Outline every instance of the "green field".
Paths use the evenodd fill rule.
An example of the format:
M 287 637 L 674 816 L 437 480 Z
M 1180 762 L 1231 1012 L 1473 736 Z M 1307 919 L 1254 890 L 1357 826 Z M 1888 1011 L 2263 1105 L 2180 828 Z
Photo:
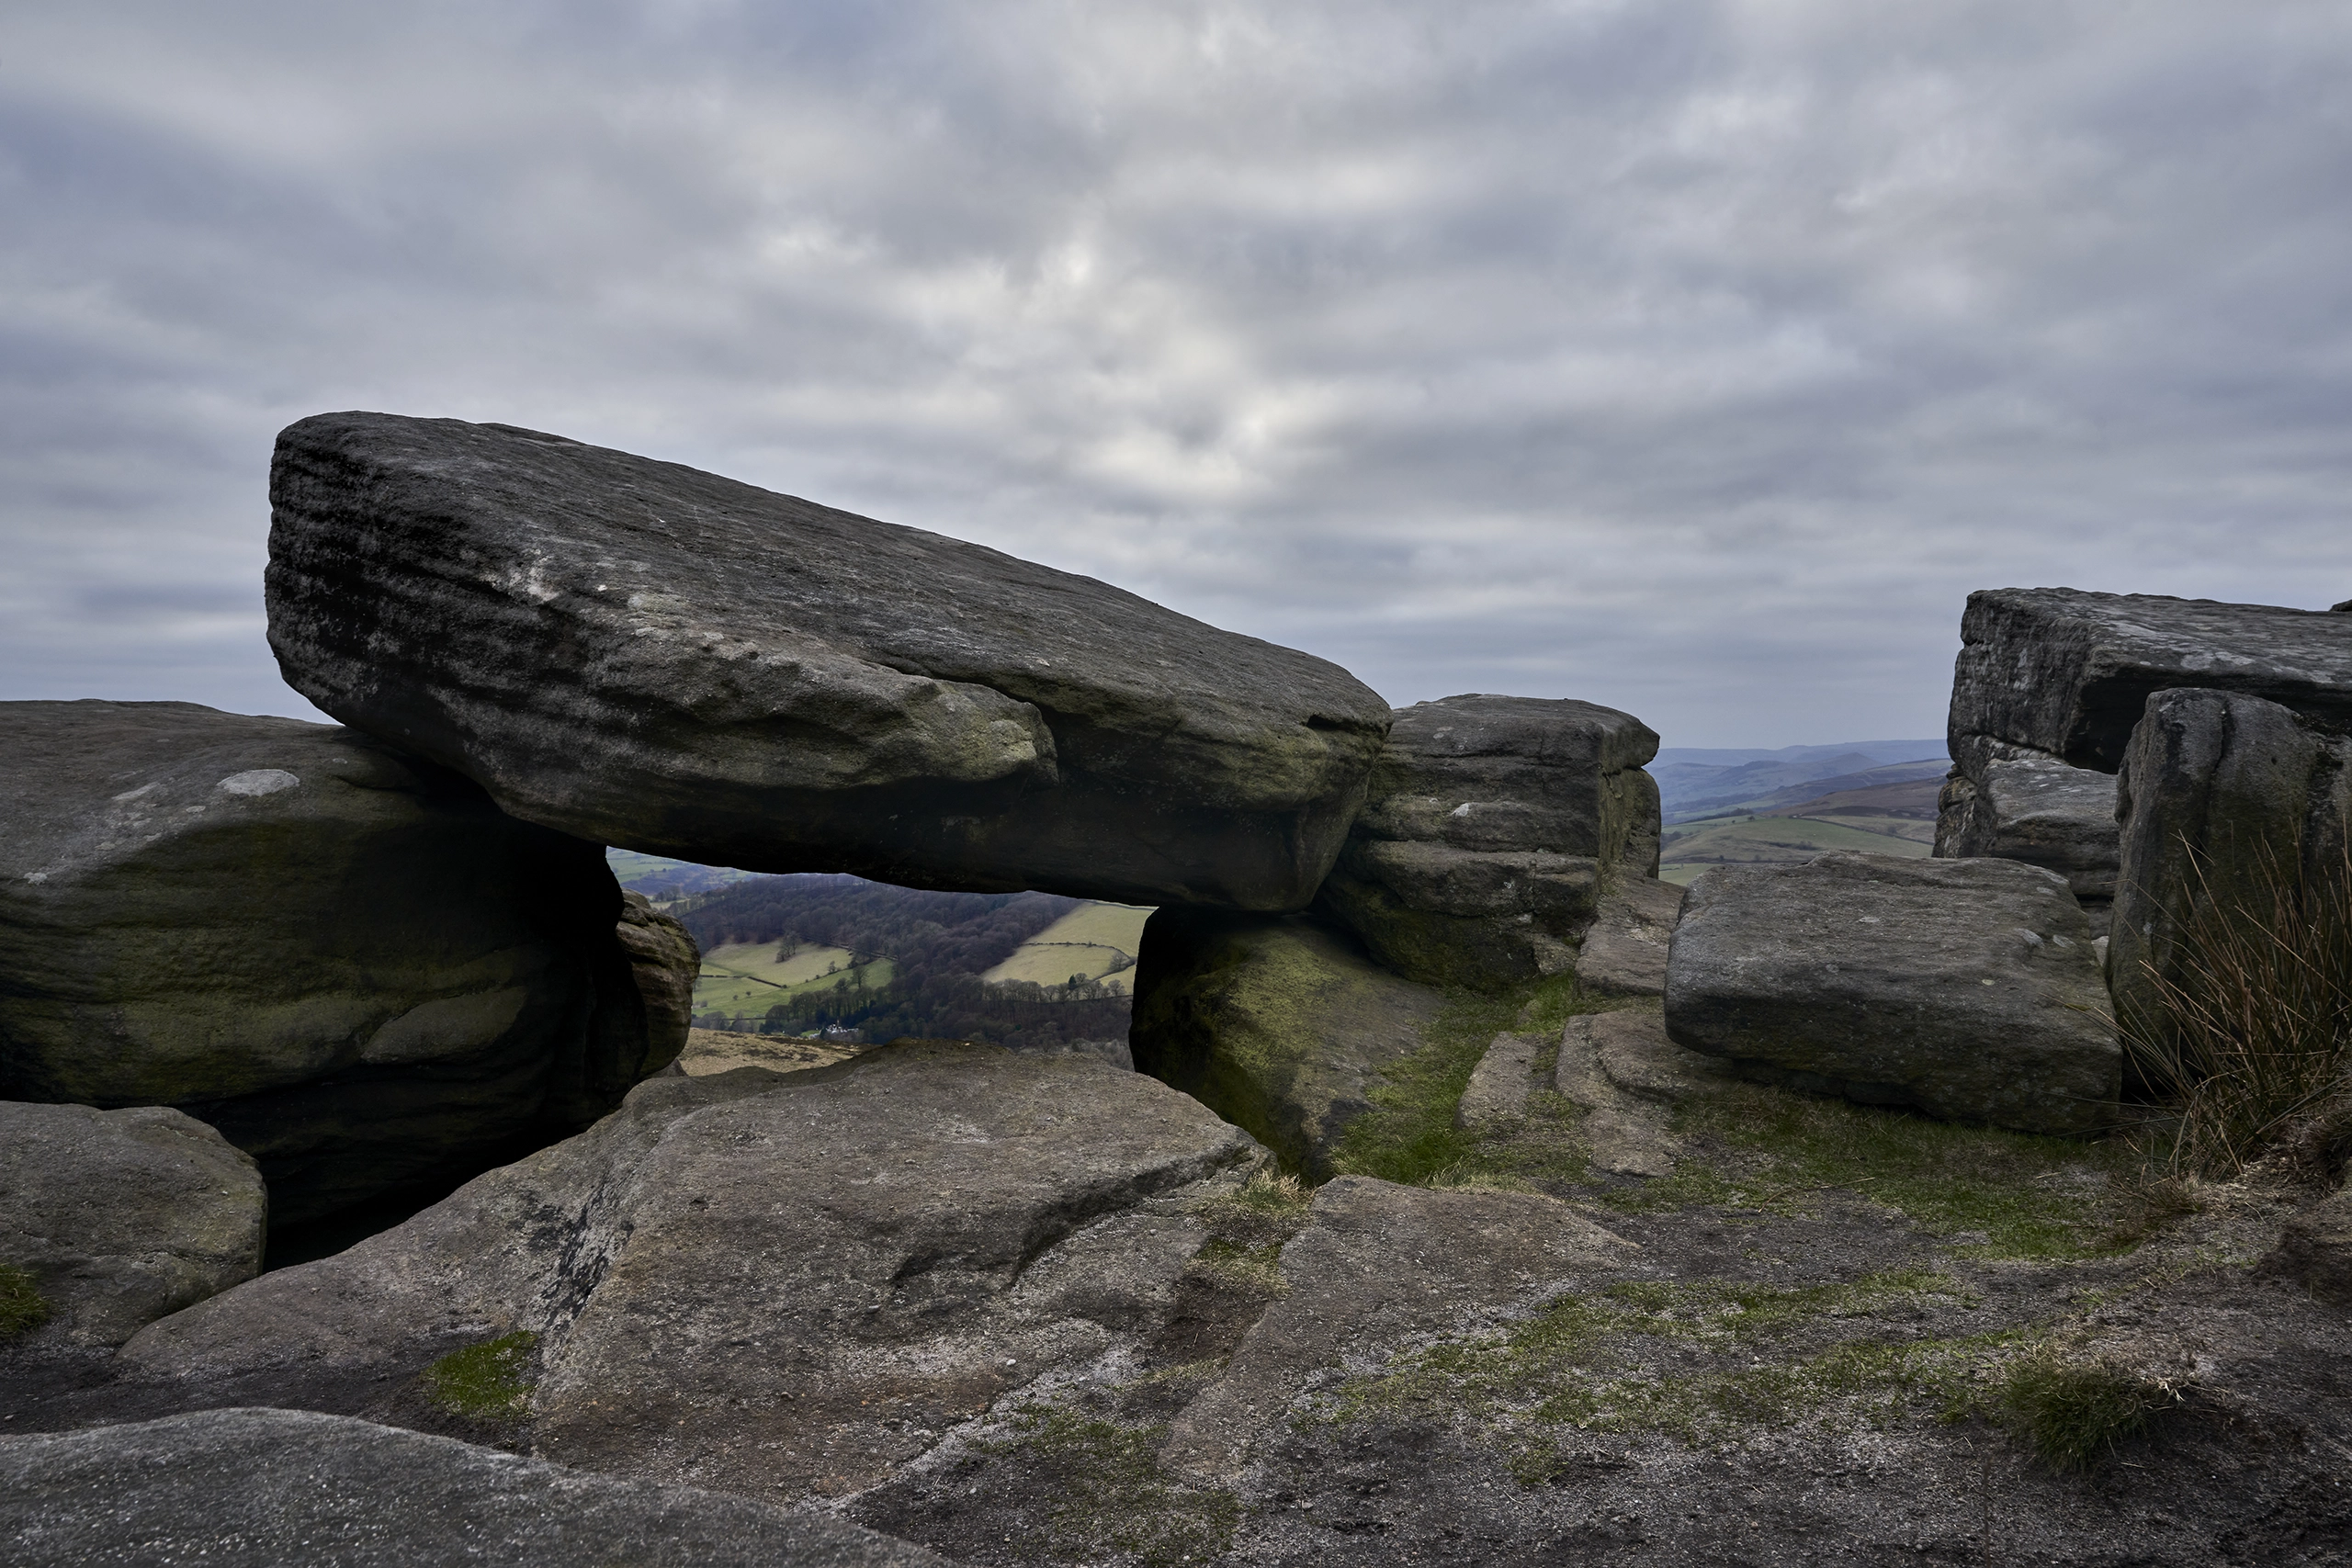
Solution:
M 876 959 L 859 966 L 850 950 L 806 946 L 780 958 L 778 943 L 735 943 L 718 948 L 704 955 L 694 998 L 694 1010 L 698 1014 L 713 1010 L 734 1014 L 761 1014 L 776 1002 L 801 992 L 831 988 L 847 975 L 861 970 L 868 989 L 887 983 L 892 976 L 892 965 L 888 959 Z
M 1923 859 L 1930 853 L 1934 824 L 1913 819 L 1882 817 L 1826 818 L 1758 817 L 1722 822 L 1691 823 L 1668 831 L 1662 846 L 1661 875 L 1667 881 L 1686 885 L 1712 864 L 1797 864 L 1831 850 Z
M 1103 981 L 1121 992 L 1132 989 L 1132 966 L 1111 973 L 1122 957 L 1131 963 L 1138 953 L 1143 925 L 1152 911 L 1149 908 L 1092 902 L 1057 921 L 982 976 L 989 981 L 1021 980 L 1048 986 L 1064 984 L 1075 975 Z

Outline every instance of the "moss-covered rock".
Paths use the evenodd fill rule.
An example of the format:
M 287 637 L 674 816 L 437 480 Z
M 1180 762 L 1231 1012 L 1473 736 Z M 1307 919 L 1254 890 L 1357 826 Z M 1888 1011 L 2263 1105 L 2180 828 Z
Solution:
M 1147 925 L 1138 963 L 1130 1043 L 1136 1068 L 1190 1094 L 1272 1148 L 1289 1169 L 1317 1182 L 1332 1174 L 1331 1155 L 1348 1123 L 1371 1108 L 1370 1095 L 1385 1069 L 1423 1048 L 1425 1029 L 1442 1010 L 1439 991 L 1389 973 L 1365 956 L 1344 933 L 1311 917 L 1259 917 L 1175 907 L 1157 910 Z

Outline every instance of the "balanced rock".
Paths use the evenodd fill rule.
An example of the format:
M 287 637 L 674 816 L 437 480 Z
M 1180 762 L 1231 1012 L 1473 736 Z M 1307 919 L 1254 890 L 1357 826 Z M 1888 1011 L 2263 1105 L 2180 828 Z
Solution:
M 2114 775 L 2069 765 L 2046 753 L 1979 737 L 1961 737 L 1953 742 L 1954 765 L 1939 795 L 1934 853 L 1940 858 L 2007 858 L 2042 866 L 2062 874 L 2102 931 L 2107 909 L 2114 898 L 2120 853 Z
M 2111 1119 L 2121 1066 L 2087 919 L 2058 874 L 2014 860 L 1916 860 L 1838 852 L 1795 866 L 1713 867 L 1694 880 L 1670 951 L 1664 1014 L 1670 1038 L 1686 1048 L 1743 1063 L 1798 1088 L 1837 1093 L 1868 1103 L 1912 1105 L 1938 1116 L 2041 1133 L 2087 1133 Z
M 2177 688 L 2149 697 L 2118 780 L 2123 848 L 2107 971 L 2118 1018 L 2129 1036 L 2161 1048 L 2173 1042 L 2161 996 L 2165 987 L 2188 984 L 2199 944 L 2217 933 L 2205 921 L 2259 926 L 2292 908 L 2304 887 L 2341 886 L 2352 825 L 2352 743 L 2284 706 L 2235 692 Z
M 1367 958 L 1348 935 L 1311 917 L 1277 918 L 1164 906 L 1147 921 L 1136 969 L 1130 1040 L 1135 1068 L 1192 1096 L 1273 1150 L 1287 1168 L 1316 1182 L 1332 1174 L 1331 1157 L 1349 1123 L 1371 1108 L 1370 1093 L 1388 1067 L 1426 1045 L 1424 1031 L 1441 1010 L 1443 997 L 1432 987 L 1399 977 Z
M 456 1348 L 519 1333 L 537 1335 L 528 1437 L 540 1457 L 641 1480 L 684 1480 L 777 1502 L 859 1491 L 932 1449 L 944 1433 L 1041 1377 L 1069 1375 L 1167 1323 L 1177 1284 L 1206 1236 L 1193 1197 L 1234 1186 L 1270 1163 L 1248 1135 L 1149 1078 L 1080 1055 L 1028 1056 L 981 1046 L 923 1043 L 882 1047 L 834 1066 L 650 1079 L 591 1131 L 476 1179 L 436 1206 L 331 1258 L 277 1270 L 147 1328 L 118 1356 L 126 1386 L 176 1386 L 189 1403 L 366 1399 Z
M 2352 723 L 2352 618 L 2326 612 L 2060 589 L 2002 589 L 1971 593 L 1963 615 L 1948 727 L 1956 758 L 1966 737 L 1979 737 L 2032 749 L 2075 766 L 2115 773 L 2150 694 L 2168 687 L 2204 687 L 2254 695 L 2337 724 Z
M 1632 716 L 1580 701 L 1466 694 L 1399 710 L 1374 768 L 1365 807 L 1320 894 L 1320 908 L 1358 933 L 1378 960 L 1416 981 L 1498 988 L 1568 969 L 1604 893 L 1624 877 L 1656 877 L 1661 822 L 1658 789 L 1642 766 L 1657 754 L 1657 736 Z
M 1035 888 L 1115 900 L 1283 909 L 1305 906 L 1337 853 L 1389 722 L 1386 704 L 1336 665 L 1204 625 L 1117 589 L 932 533 L 888 525 L 695 470 L 512 427 L 343 412 L 300 421 L 280 434 L 273 470 L 271 557 L 266 581 L 271 641 L 288 682 L 331 715 L 472 776 L 512 815 L 605 843 L 764 872 L 849 871 L 902 884 L 988 891 Z
M 86 1105 L 0 1103 L 0 1262 L 25 1270 L 51 1312 L 31 1343 L 84 1349 L 112 1348 L 147 1324 L 255 1276 L 262 1265 L 268 1207 L 266 1191 L 254 1161 L 201 1122 L 164 1106 L 99 1111 Z
M 675 1565 L 679 1568 L 944 1568 L 946 1561 L 917 1546 L 829 1518 L 788 1512 L 740 1497 L 590 1474 L 531 1459 L 346 1417 L 284 1408 L 215 1409 L 70 1433 L 0 1437 L 0 1557 L 18 1568 L 79 1568 L 100 1563 L 199 1563 L 218 1568 L 288 1568 L 300 1563 L 345 1568 L 470 1568 L 482 1564 Z
M 96 1106 L 177 1105 L 260 1160 L 277 1223 L 311 1217 L 408 1184 L 460 1175 L 521 1142 L 542 1142 L 590 1122 L 675 1052 L 683 1032 L 648 1014 L 615 928 L 623 899 L 597 846 L 503 816 L 467 780 L 338 727 L 230 715 L 184 703 L 0 703 L 0 1098 Z

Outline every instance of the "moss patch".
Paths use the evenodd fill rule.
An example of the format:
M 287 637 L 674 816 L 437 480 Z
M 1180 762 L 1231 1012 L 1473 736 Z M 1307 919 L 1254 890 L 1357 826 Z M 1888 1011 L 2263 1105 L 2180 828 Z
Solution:
M 2160 1414 L 2182 1402 L 2178 1389 L 2094 1354 L 2074 1355 L 2049 1345 L 2019 1358 L 2009 1366 L 1994 1404 L 1999 1416 L 2044 1462 L 2060 1471 L 2082 1471 L 2093 1467 L 2120 1443 L 2143 1432 Z
M 1015 1456 L 1053 1474 L 1063 1496 L 1049 1512 L 1048 1552 L 1064 1561 L 1096 1562 L 1108 1555 L 1123 1555 L 1148 1568 L 1216 1560 L 1228 1551 L 1241 1513 L 1238 1500 L 1227 1491 L 1182 1489 L 1161 1477 L 1155 1458 L 1168 1437 L 1165 1426 L 1131 1426 L 1067 1409 L 1031 1404 L 1015 1412 L 1010 1438 L 974 1446 L 986 1453 Z
M 423 1376 L 424 1394 L 437 1406 L 451 1414 L 483 1421 L 512 1421 L 527 1413 L 532 1359 L 539 1337 L 530 1332 L 517 1332 L 452 1352 L 433 1363 Z
M 0 1344 L 13 1340 L 49 1320 L 52 1314 L 52 1306 L 40 1292 L 33 1275 L 14 1265 L 0 1264 Z

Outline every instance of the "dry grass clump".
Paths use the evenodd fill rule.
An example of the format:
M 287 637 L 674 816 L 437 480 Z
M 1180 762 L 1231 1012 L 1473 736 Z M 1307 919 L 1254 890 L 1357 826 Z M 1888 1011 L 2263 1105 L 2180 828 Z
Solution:
M 0 1343 L 6 1343 L 39 1326 L 52 1315 L 51 1304 L 40 1294 L 31 1272 L 13 1265 L 0 1264 Z
M 2352 851 L 2308 879 L 2266 852 L 2239 899 L 2221 897 L 2200 857 L 2189 856 L 2193 902 L 2178 936 L 2178 966 L 2173 976 L 2150 969 L 2161 1017 L 2126 1032 L 2125 1043 L 2141 1073 L 2177 1114 L 2155 1135 L 2168 1167 L 2177 1175 L 2233 1179 L 2265 1155 L 2284 1156 L 2307 1179 L 2331 1179 L 2352 1153 Z
M 2143 1432 L 2159 1415 L 2183 1402 L 2185 1382 L 2154 1373 L 2113 1354 L 2075 1352 L 2049 1345 L 2018 1359 L 2008 1369 L 1996 1397 L 2000 1418 L 2048 1465 L 2062 1472 L 2091 1469 L 2122 1442 Z

